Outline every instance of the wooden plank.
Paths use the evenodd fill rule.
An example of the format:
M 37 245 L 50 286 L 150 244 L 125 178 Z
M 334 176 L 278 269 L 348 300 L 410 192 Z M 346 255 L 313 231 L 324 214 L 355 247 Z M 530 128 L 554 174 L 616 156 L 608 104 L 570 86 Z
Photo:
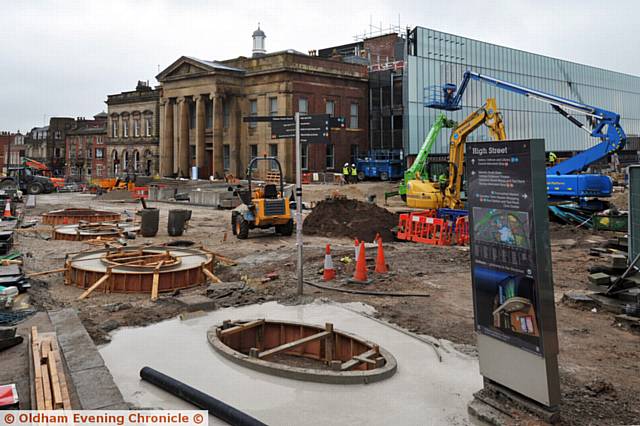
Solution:
M 41 339 L 40 348 L 41 358 L 46 360 L 51 349 L 51 343 L 50 339 Z
M 160 261 L 154 270 L 152 285 L 151 298 L 152 301 L 156 301 L 158 298 L 159 280 L 160 268 L 164 262 L 165 261 Z
M 38 340 L 38 334 L 37 327 L 32 325 L 31 330 L 32 346 L 37 344 Z
M 31 273 L 26 274 L 26 276 L 30 278 L 31 277 L 46 275 L 50 274 L 63 272 L 66 271 L 66 268 L 61 268 L 57 269 Z
M 220 279 L 210 271 L 203 266 L 203 269 L 202 269 L 205 275 L 211 279 L 214 283 L 219 283 L 223 281 Z
M 353 356 L 351 360 L 342 363 L 341 370 L 345 371 L 349 370 L 363 362 L 362 360 L 378 354 L 378 348 L 374 348 L 370 350 L 358 355 Z
M 49 375 L 48 366 L 45 364 L 41 365 L 42 379 L 42 384 L 44 391 L 44 404 L 46 410 L 52 410 L 53 408 L 51 386 L 49 379 Z
M 88 296 L 96 289 L 101 285 L 110 277 L 110 273 L 107 273 L 104 275 L 90 287 L 84 292 L 79 296 L 77 300 L 81 300 L 87 297 Z
M 36 343 L 32 343 L 31 348 L 34 376 L 34 392 L 36 401 L 35 402 L 35 410 L 45 410 L 44 397 L 44 390 L 42 384 L 42 374 L 39 350 L 36 339 Z M 32 336 L 35 332 L 35 336 L 37 337 L 37 332 L 36 327 L 32 327 Z
M 55 351 L 51 351 L 47 360 L 47 363 L 49 371 L 53 398 L 53 408 L 58 409 L 63 408 L 63 400 L 57 368 L 57 364 L 55 355 Z
M 324 331 L 319 333 L 296 340 L 276 347 L 266 351 L 260 353 L 258 356 L 261 359 L 278 353 L 287 351 L 317 340 L 324 338 L 332 333 Z
M 58 374 L 63 402 L 63 408 L 66 410 L 72 410 L 65 371 L 57 342 L 57 339 L 52 339 L 52 349 L 55 354 L 56 363 L 56 367 Z
M 334 344 L 333 323 L 325 323 L 326 331 L 330 333 L 325 340 L 325 361 L 330 364 L 334 357 Z
M 263 324 L 265 320 L 264 319 L 261 319 L 253 321 L 233 327 L 227 329 L 221 330 L 220 335 L 221 336 L 226 336 L 230 335 L 249 329 Z

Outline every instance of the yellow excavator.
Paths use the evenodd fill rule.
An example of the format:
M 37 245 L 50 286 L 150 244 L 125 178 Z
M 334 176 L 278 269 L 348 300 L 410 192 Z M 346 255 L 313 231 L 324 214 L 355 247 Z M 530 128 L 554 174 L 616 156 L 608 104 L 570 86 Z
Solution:
M 498 111 L 495 98 L 488 98 L 483 106 L 469 115 L 453 129 L 450 139 L 450 148 L 448 168 L 448 177 L 439 179 L 435 182 L 429 180 L 431 173 L 427 171 L 428 176 L 423 177 L 419 176 L 414 180 L 410 180 L 407 184 L 406 202 L 408 207 L 427 209 L 449 208 L 454 209 L 464 208 L 461 197 L 464 169 L 464 157 L 465 145 L 467 136 L 483 124 L 487 126 L 491 137 L 496 140 L 506 140 L 506 134 L 500 113 Z

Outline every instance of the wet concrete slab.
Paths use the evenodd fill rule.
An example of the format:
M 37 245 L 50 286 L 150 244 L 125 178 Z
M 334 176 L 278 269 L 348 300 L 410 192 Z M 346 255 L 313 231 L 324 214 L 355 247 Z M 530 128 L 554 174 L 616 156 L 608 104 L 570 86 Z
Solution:
M 149 366 L 188 384 L 244 411 L 268 424 L 343 425 L 461 425 L 468 424 L 467 405 L 473 398 L 473 393 L 483 387 L 476 359 L 456 351 L 450 346 L 441 352 L 443 360 L 439 362 L 433 348 L 421 341 L 356 313 L 353 308 L 371 313 L 372 308 L 359 304 L 342 305 L 331 303 L 320 303 L 286 306 L 273 302 L 259 305 L 223 309 L 187 320 L 174 319 L 146 327 L 120 329 L 113 333 L 111 342 L 99 349 L 126 401 L 141 407 L 173 409 L 190 409 L 190 405 L 138 379 L 141 367 Z M 248 369 L 225 359 L 209 346 L 205 335 L 208 329 L 226 319 L 252 319 L 257 318 L 297 321 L 318 324 L 332 322 L 337 329 L 353 333 L 379 344 L 393 354 L 398 362 L 398 371 L 393 377 L 380 382 L 363 385 L 337 385 L 305 382 L 273 376 Z M 225 424 L 211 417 L 210 424 Z

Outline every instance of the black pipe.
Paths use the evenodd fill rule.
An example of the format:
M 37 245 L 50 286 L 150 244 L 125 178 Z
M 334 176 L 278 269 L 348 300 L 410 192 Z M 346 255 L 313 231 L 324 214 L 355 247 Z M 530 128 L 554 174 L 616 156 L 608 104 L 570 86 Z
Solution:
M 198 390 L 149 367 L 143 367 L 140 371 L 140 377 L 150 383 L 155 385 L 177 397 L 198 407 L 206 410 L 212 415 L 224 421 L 233 426 L 266 426 L 266 424 L 231 406 Z

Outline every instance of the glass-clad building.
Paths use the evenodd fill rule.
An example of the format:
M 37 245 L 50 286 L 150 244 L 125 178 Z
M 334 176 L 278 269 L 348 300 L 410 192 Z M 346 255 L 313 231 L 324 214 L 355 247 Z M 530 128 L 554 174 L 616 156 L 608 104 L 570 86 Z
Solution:
M 640 77 L 607 70 L 526 52 L 420 27 L 416 27 L 407 34 L 407 50 L 403 85 L 404 95 L 404 125 L 403 144 L 406 155 L 415 155 L 440 111 L 423 107 L 425 87 L 440 86 L 445 83 L 460 83 L 466 70 L 471 70 L 531 88 L 616 112 L 622 116 L 621 125 L 629 137 L 640 136 Z M 548 104 L 477 81 L 471 81 L 463 97 L 461 111 L 445 112 L 452 119 L 460 121 L 483 104 L 486 98 L 494 97 L 502 114 L 508 139 L 533 138 L 545 138 L 546 150 L 558 152 L 580 151 L 591 147 L 598 141 L 557 113 Z M 433 152 L 438 155 L 448 153 L 450 131 L 445 129 L 441 133 Z M 468 137 L 469 141 L 490 139 L 485 127 L 478 129 Z M 576 112 L 570 112 L 582 122 L 587 122 L 586 117 Z

